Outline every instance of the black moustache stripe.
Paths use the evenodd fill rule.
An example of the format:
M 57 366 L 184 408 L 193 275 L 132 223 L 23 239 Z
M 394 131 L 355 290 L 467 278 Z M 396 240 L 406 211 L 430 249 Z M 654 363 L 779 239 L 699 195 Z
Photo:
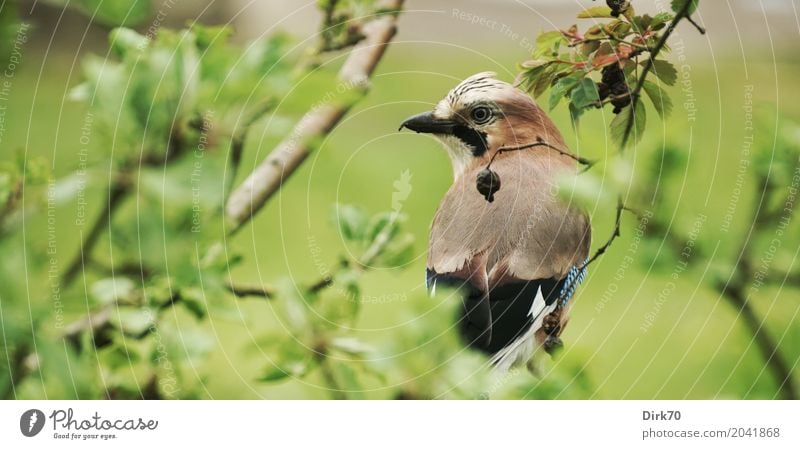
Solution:
M 483 155 L 488 150 L 487 137 L 486 133 L 478 131 L 472 128 L 463 125 L 459 125 L 454 128 L 453 135 L 472 148 L 472 154 L 476 157 Z

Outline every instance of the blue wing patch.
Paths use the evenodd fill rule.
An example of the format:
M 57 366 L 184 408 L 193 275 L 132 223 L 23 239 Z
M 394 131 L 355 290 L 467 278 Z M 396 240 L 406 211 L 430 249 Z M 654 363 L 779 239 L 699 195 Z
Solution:
M 559 308 L 563 308 L 573 295 L 578 285 L 584 280 L 586 273 L 585 262 L 579 266 L 573 266 L 569 271 L 563 280 L 561 290 L 559 294 Z

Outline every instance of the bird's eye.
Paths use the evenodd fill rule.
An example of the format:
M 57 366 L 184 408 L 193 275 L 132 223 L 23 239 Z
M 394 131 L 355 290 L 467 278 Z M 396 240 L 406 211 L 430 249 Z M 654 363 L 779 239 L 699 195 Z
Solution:
M 475 107 L 471 112 L 471 117 L 473 121 L 477 124 L 484 124 L 488 122 L 492 118 L 492 114 L 491 110 L 487 107 L 483 106 Z

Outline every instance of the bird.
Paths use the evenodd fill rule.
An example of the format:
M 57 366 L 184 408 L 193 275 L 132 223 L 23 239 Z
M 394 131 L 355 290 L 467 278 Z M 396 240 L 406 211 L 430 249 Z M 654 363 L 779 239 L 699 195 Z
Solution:
M 432 110 L 407 118 L 399 128 L 432 135 L 442 143 L 452 162 L 453 183 L 440 202 L 431 226 L 426 272 L 426 286 L 433 296 L 437 286 L 454 287 L 463 293 L 457 327 L 466 345 L 487 354 L 495 369 L 506 370 L 522 364 L 535 371 L 534 357 L 542 348 L 551 355 L 563 345 L 560 336 L 569 319 L 570 300 L 586 273 L 586 263 L 591 242 L 591 226 L 588 214 L 558 196 L 558 182 L 560 174 L 577 172 L 576 158 L 569 149 L 555 124 L 529 94 L 509 83 L 499 80 L 494 72 L 483 72 L 468 77 L 451 90 Z M 475 182 L 488 173 L 495 186 L 489 192 L 479 191 Z

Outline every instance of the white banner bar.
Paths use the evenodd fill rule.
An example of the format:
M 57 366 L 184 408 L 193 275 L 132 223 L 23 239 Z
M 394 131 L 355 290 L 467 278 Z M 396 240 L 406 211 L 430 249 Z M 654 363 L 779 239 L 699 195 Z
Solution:
M 572 447 L 576 444 L 598 444 L 602 447 L 644 447 L 795 448 L 800 447 L 800 401 L 417 401 L 162 401 L 158 402 L 110 401 L 5 401 L 0 404 L 0 448 L 81 447 L 88 445 L 107 448 L 165 447 L 169 444 L 194 444 L 212 448 L 235 443 L 255 447 L 441 448 Z

